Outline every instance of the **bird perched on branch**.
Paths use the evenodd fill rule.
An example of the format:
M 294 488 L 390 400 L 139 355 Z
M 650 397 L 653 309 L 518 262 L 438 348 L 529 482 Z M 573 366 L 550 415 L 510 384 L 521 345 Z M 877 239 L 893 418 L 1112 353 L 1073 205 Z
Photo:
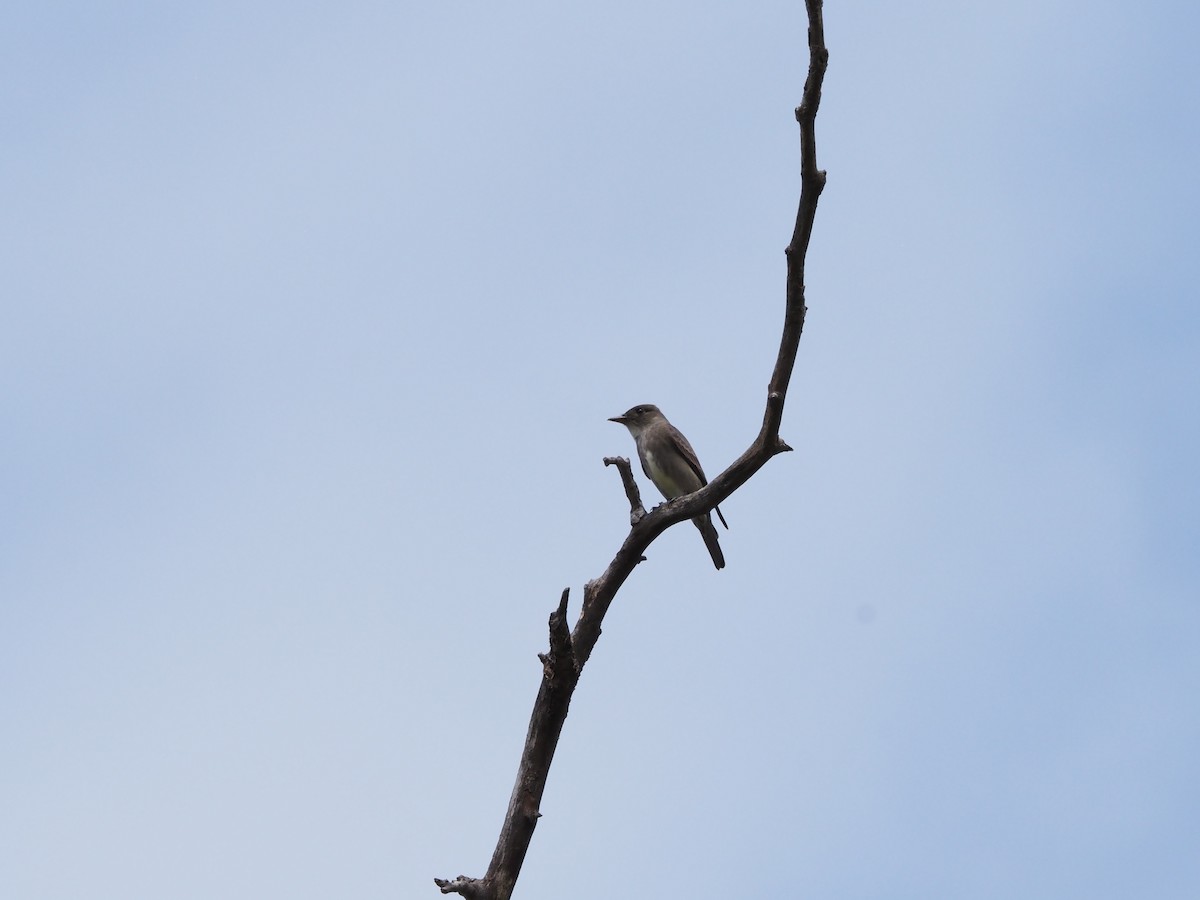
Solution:
M 626 426 L 634 438 L 639 458 L 644 472 L 668 501 L 695 492 L 708 483 L 694 450 L 681 432 L 670 423 L 656 405 L 642 404 L 632 408 L 622 415 L 608 419 Z M 718 571 L 726 565 L 718 540 L 718 533 L 708 512 L 692 519 L 700 533 Z M 719 508 L 713 507 L 724 527 L 729 528 Z

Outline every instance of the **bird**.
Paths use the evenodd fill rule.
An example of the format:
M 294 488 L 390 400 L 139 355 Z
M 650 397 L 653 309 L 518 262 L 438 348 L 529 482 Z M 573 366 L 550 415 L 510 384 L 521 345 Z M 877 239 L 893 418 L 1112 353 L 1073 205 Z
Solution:
M 644 472 L 668 501 L 697 491 L 708 483 L 695 452 L 683 434 L 671 424 L 658 407 L 652 404 L 642 404 L 633 407 L 623 414 L 609 419 L 626 427 L 634 438 L 639 458 Z M 692 519 L 700 532 L 715 566 L 719 570 L 725 566 L 725 561 L 718 539 L 718 535 L 709 513 L 705 513 Z M 729 528 L 719 508 L 713 507 L 723 526 Z

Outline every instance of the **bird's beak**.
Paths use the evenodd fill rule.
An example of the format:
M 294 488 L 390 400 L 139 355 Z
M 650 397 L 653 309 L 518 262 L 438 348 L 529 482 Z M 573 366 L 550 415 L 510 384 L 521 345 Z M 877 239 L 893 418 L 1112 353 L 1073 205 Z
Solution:
M 627 424 L 628 419 L 624 416 L 619 416 L 615 417 L 610 417 L 607 421 L 614 422 L 620 424 Z

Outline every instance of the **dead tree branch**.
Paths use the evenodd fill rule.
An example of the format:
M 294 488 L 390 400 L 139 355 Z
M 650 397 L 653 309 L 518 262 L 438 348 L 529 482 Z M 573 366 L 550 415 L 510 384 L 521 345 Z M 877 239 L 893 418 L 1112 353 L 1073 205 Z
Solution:
M 434 879 L 443 894 L 456 893 L 472 900 L 509 900 L 540 814 L 540 802 L 553 756 L 575 686 L 601 632 L 601 623 L 618 590 L 641 560 L 650 543 L 671 526 L 713 509 L 762 468 L 775 455 L 792 449 L 778 436 L 786 397 L 805 320 L 805 261 L 819 198 L 825 184 L 825 173 L 816 167 L 815 124 L 828 57 L 823 34 L 822 0 L 807 0 L 809 66 L 800 106 L 795 109 L 801 140 L 801 194 L 794 232 L 787 248 L 786 304 L 780 347 L 769 384 L 761 430 L 746 451 L 703 489 L 645 512 L 628 460 L 606 457 L 605 464 L 618 466 L 631 509 L 631 531 L 602 575 L 585 585 L 581 613 L 571 633 L 566 626 L 568 591 L 564 590 L 559 605 L 549 618 L 549 653 L 539 655 L 543 665 L 543 677 L 533 710 L 514 788 L 493 857 L 484 878 Z

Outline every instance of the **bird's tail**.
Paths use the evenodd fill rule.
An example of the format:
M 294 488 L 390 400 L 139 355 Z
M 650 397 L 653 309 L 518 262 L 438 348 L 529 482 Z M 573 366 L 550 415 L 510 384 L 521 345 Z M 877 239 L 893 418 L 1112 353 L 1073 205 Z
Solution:
M 701 534 L 715 566 L 719 570 L 725 567 L 725 560 L 719 544 L 717 532 L 709 514 L 695 517 L 693 521 Z

